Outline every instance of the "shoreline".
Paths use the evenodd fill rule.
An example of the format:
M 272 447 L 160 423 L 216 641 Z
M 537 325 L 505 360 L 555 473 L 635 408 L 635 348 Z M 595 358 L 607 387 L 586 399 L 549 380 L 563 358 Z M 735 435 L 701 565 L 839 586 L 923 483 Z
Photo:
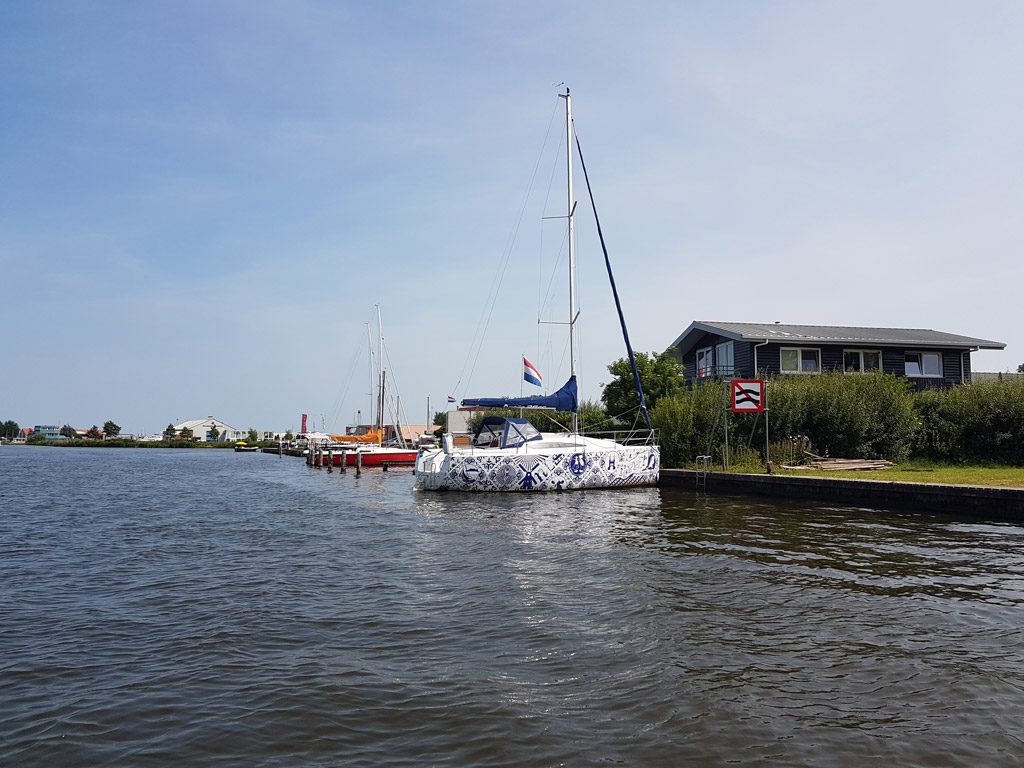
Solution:
M 690 488 L 715 493 L 798 499 L 837 504 L 934 512 L 1024 524 L 1024 489 L 1015 488 L 839 478 L 807 477 L 787 475 L 710 472 L 706 474 L 703 489 L 698 485 L 699 473 L 688 469 L 661 469 L 659 486 Z

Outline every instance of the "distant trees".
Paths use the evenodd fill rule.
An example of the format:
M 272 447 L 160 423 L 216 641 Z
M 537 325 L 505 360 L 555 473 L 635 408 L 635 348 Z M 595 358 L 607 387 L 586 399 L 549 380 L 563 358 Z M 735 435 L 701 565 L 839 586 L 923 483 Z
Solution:
M 92 439 L 102 439 L 103 435 L 97 425 L 93 425 L 86 433 L 86 437 Z
M 193 440 L 193 431 L 189 428 L 185 427 L 180 430 L 178 435 L 179 439 L 186 440 Z
M 107 437 L 117 437 L 121 431 L 121 427 L 111 420 L 109 420 L 104 423 L 103 429 L 104 433 Z
M 64 424 L 59 431 L 60 435 L 69 439 L 74 439 L 78 437 L 76 430 L 68 424 Z
M 8 420 L 0 424 L 0 438 L 9 440 L 17 437 L 20 433 L 20 428 L 17 422 L 12 420 Z
M 1017 371 L 1019 373 L 1024 373 L 1024 363 L 1022 363 L 1018 366 Z
M 208 433 L 210 441 L 216 441 L 220 436 L 220 432 L 218 428 L 214 425 L 212 425 Z
M 293 440 L 294 436 L 291 430 L 289 430 L 285 433 L 284 438 L 284 440 L 289 442 Z
M 247 441 L 252 443 L 256 443 L 259 439 L 257 430 L 254 428 L 249 428 L 247 435 Z
M 163 433 L 164 438 L 172 440 L 176 438 L 177 432 L 173 424 L 168 424 Z

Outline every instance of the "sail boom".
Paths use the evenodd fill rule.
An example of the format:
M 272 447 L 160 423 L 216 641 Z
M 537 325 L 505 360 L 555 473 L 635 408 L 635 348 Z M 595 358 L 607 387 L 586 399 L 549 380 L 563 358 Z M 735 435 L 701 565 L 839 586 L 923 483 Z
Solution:
M 542 395 L 523 397 L 472 398 L 462 400 L 461 405 L 465 407 L 502 408 L 545 408 L 576 413 L 578 409 L 578 398 L 576 377 L 572 376 L 558 391 L 549 395 Z

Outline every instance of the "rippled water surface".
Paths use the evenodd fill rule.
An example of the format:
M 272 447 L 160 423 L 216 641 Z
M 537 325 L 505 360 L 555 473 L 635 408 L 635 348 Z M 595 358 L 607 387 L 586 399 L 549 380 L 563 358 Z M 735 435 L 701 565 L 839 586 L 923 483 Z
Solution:
M 218 451 L 59 449 L 0 446 L 0 764 L 15 766 L 305 766 L 859 765 L 878 757 L 898 766 L 1019 766 L 1024 759 L 1024 527 L 917 514 L 776 503 L 657 489 L 542 495 L 415 494 L 409 470 L 355 474 L 308 469 L 299 459 Z

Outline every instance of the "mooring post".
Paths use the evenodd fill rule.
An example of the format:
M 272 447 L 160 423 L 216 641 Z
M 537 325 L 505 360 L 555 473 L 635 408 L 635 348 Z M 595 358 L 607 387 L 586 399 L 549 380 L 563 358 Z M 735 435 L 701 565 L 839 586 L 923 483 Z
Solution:
M 327 454 L 327 462 L 328 472 L 333 472 L 333 450 L 328 449 Z
M 356 455 L 356 473 L 357 477 L 361 475 L 362 467 L 362 461 L 363 457 L 362 452 L 357 450 Z
M 347 464 L 347 456 L 348 454 L 347 449 L 343 448 L 341 450 L 340 473 L 345 473 L 347 470 L 346 462 Z

